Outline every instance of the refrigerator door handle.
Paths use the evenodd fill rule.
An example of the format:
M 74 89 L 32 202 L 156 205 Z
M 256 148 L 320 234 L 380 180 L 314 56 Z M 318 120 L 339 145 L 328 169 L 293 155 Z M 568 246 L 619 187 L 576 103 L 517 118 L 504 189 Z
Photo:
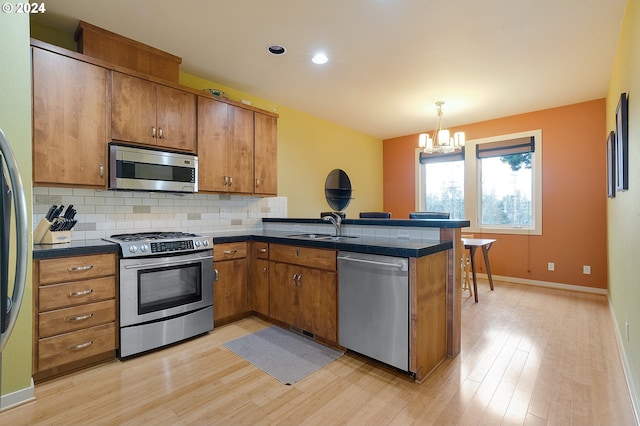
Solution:
M 6 330 L 0 334 L 0 352 L 2 351 L 15 325 L 25 291 L 28 254 L 28 231 L 26 202 L 24 192 L 24 187 L 15 157 L 4 132 L 0 128 L 0 150 L 5 159 L 11 185 L 16 215 L 16 241 L 17 245 L 16 262 L 16 266 L 12 296 L 10 300 L 11 309 L 8 318 Z

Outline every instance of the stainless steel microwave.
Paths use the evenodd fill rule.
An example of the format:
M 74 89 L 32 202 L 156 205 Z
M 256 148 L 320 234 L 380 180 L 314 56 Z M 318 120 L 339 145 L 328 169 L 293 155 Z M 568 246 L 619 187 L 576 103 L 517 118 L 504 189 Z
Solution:
M 135 147 L 110 143 L 109 148 L 109 189 L 151 191 L 180 192 L 194 193 L 198 191 L 198 159 L 196 155 Z

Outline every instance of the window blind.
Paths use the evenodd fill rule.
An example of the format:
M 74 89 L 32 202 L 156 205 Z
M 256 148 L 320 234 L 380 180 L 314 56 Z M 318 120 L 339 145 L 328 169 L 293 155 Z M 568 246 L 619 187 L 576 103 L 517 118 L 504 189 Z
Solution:
M 502 156 L 520 153 L 535 152 L 535 139 L 534 135 L 529 137 L 525 137 L 481 144 L 476 145 L 476 156 L 478 159 Z
M 420 152 L 419 160 L 420 164 L 430 164 L 444 162 L 448 162 L 455 161 L 464 160 L 465 156 L 465 146 L 461 150 L 449 153 L 430 153 Z

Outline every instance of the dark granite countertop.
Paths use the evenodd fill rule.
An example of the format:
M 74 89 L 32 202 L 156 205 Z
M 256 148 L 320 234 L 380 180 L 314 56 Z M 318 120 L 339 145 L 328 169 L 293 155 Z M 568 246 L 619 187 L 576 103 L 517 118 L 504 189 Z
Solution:
M 113 253 L 118 253 L 119 249 L 118 245 L 110 242 L 98 239 L 84 240 L 72 241 L 69 243 L 48 245 L 42 244 L 35 244 L 33 247 L 33 260 L 62 257 L 77 256 L 94 254 Z
M 342 219 L 342 225 L 364 225 L 387 226 L 423 227 L 450 228 L 464 228 L 470 226 L 470 220 L 436 219 Z M 262 222 L 277 223 L 322 224 L 327 222 L 319 218 L 263 218 Z
M 215 244 L 245 241 L 259 241 L 271 243 L 290 244 L 312 247 L 400 257 L 422 257 L 445 250 L 452 249 L 453 245 L 451 241 L 420 240 L 374 236 L 361 236 L 338 241 L 327 239 L 312 239 L 301 237 L 292 237 L 290 232 L 258 231 L 246 231 L 237 233 L 231 233 L 211 234 Z M 33 259 L 43 259 L 106 253 L 118 253 L 119 249 L 118 245 L 107 241 L 95 239 L 96 240 L 78 240 L 66 244 L 46 245 L 33 245 Z
M 270 243 L 303 245 L 310 247 L 324 248 L 363 253 L 402 257 L 420 257 L 425 256 L 453 248 L 453 243 L 449 241 L 420 240 L 374 236 L 360 236 L 339 241 L 328 239 L 311 239 L 303 237 L 291 237 L 292 232 L 260 231 L 249 233 L 212 234 L 214 245 L 217 244 L 252 240 Z

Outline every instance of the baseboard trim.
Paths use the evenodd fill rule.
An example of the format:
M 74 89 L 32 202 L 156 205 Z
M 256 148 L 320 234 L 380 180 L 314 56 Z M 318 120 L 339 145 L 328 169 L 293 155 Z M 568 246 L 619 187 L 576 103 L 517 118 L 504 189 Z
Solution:
M 528 285 L 550 288 L 572 291 L 595 294 L 608 295 L 608 290 L 606 289 L 596 288 L 559 283 L 535 280 L 512 277 L 494 275 L 491 276 L 495 280 Z M 479 273 L 476 275 L 481 278 L 488 279 L 488 275 Z
M 4 395 L 0 395 L 0 412 L 7 410 L 31 401 L 35 400 L 35 391 L 34 382 L 31 378 L 31 382 L 29 387 Z
M 620 332 L 614 310 L 609 297 L 608 299 L 609 311 L 614 325 L 615 331 L 616 341 L 621 362 L 622 362 L 623 370 L 630 395 L 635 417 L 636 424 L 640 425 L 640 390 L 636 388 L 635 384 L 630 373 L 631 371 L 631 367 L 626 353 L 624 350 L 623 338 Z

